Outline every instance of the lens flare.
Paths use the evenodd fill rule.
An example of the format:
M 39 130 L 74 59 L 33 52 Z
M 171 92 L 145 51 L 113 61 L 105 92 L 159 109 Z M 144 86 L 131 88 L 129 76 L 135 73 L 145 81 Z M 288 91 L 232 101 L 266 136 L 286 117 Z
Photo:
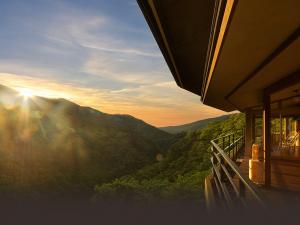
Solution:
M 21 96 L 23 96 L 25 98 L 30 98 L 34 96 L 34 94 L 33 90 L 25 88 L 22 88 L 18 89 L 18 90 Z

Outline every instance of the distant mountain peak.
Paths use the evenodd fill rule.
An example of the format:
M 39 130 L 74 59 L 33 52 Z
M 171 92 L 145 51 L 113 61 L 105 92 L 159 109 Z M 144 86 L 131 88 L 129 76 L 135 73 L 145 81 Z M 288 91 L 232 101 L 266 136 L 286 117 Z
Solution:
M 210 123 L 212 123 L 218 121 L 223 121 L 229 118 L 229 115 L 225 115 L 217 117 L 205 119 L 181 125 L 173 126 L 159 127 L 159 129 L 160 129 L 171 134 L 175 134 L 188 131 L 194 131 L 203 127 Z

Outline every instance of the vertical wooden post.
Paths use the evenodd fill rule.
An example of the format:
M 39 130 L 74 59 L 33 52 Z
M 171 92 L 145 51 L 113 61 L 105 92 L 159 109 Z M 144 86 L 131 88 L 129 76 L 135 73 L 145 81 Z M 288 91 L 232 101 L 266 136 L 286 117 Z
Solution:
M 271 117 L 270 100 L 270 96 L 268 93 L 264 93 L 263 110 L 263 134 L 264 138 L 263 143 L 264 157 L 264 161 L 265 169 L 264 167 L 265 186 L 270 186 L 271 184 Z
M 283 137 L 283 120 L 281 112 L 279 116 L 280 124 L 280 129 L 279 133 L 280 131 L 279 138 L 279 149 L 283 148 L 282 147 Z M 282 101 L 279 101 L 278 104 L 279 111 L 280 110 L 282 109 Z
M 299 133 L 300 131 L 300 121 L 298 120 L 296 120 L 296 132 Z M 295 145 L 297 147 L 299 147 L 300 145 L 300 139 L 298 135 Z
M 290 122 L 289 124 L 290 120 L 289 122 L 289 117 L 286 117 L 286 135 L 285 139 L 287 140 L 287 139 L 289 135 L 290 127 Z
M 241 198 L 245 197 L 246 191 L 244 183 L 239 179 L 239 197 Z
M 251 110 L 247 110 L 249 111 L 246 111 L 246 121 L 245 138 L 245 155 L 249 157 L 251 157 L 251 151 L 252 145 L 254 141 L 254 136 L 255 122 L 253 112 Z
M 279 143 L 280 150 L 282 148 L 283 134 L 283 122 L 282 115 L 280 112 L 280 145 Z

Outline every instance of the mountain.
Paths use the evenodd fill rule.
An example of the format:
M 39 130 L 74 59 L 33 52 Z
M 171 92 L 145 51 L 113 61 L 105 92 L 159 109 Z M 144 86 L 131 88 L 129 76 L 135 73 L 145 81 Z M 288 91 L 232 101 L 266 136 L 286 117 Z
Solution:
M 50 99 L 39 97 L 25 98 L 15 91 L 4 86 L 0 86 L 0 193 L 13 192 L 37 195 L 44 193 L 50 194 L 69 193 L 88 193 L 92 192 L 95 184 L 109 181 L 115 178 L 129 174 L 145 166 L 156 162 L 158 155 L 163 156 L 174 140 L 174 136 L 129 115 L 113 115 L 104 113 L 89 107 L 84 107 L 64 99 Z
M 208 124 L 219 121 L 224 121 L 228 119 L 229 117 L 229 115 L 223 115 L 223 116 L 212 118 L 201 120 L 186 124 L 175 126 L 160 127 L 159 129 L 160 129 L 171 134 L 176 134 L 181 132 L 190 131 L 194 131 L 203 127 L 207 125 Z
M 200 128 L 193 128 L 187 132 L 172 134 L 165 132 L 129 115 L 113 115 L 104 113 L 89 107 L 84 107 L 64 99 L 49 99 L 41 97 L 26 98 L 21 96 L 16 91 L 0 85 L 0 197 L 11 197 L 19 199 L 20 195 L 36 199 L 45 198 L 83 197 L 88 200 L 93 196 L 94 201 L 112 200 L 156 201 L 173 200 L 194 201 L 204 206 L 203 187 L 205 178 L 210 171 L 210 162 L 209 141 L 214 138 L 230 131 L 241 131 L 244 127 L 244 114 L 234 114 L 213 119 L 202 121 Z
M 211 164 L 210 140 L 228 133 L 229 132 L 235 132 L 241 135 L 245 126 L 245 116 L 241 113 L 229 115 L 227 120 L 212 122 L 194 131 L 184 132 L 177 135 L 177 139 L 170 147 L 162 160 L 146 166 L 129 175 L 118 178 L 108 183 L 96 185 L 95 200 L 101 201 L 113 198 L 119 200 L 150 201 L 148 202 L 159 201 L 191 201 L 204 206 L 204 179 L 211 171 Z

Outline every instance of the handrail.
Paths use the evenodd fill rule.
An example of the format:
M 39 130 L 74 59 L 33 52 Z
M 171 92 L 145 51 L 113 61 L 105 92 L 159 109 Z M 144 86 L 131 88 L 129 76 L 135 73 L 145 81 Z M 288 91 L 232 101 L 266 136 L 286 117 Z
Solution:
M 242 134 L 244 131 L 243 129 L 237 129 L 239 130 L 235 130 L 235 132 L 226 133 L 226 134 L 215 138 L 210 141 L 214 141 L 220 139 L 225 138 L 232 135 L 236 135 L 237 133 L 237 131 L 241 131 Z
M 261 206 L 265 207 L 265 202 L 260 192 L 257 187 L 253 184 L 249 178 L 243 175 L 233 159 L 236 159 L 237 155 L 242 148 L 244 144 L 244 136 L 235 139 L 235 133 L 231 133 L 211 140 L 211 144 L 212 156 L 211 161 L 213 166 L 212 168 L 214 180 L 218 190 L 219 190 L 219 197 L 225 199 L 229 207 L 232 207 L 232 201 L 233 197 L 228 197 L 228 189 L 225 183 L 231 185 L 233 191 L 232 192 L 236 194 L 235 199 L 240 200 L 244 204 L 246 204 L 244 197 L 245 197 L 245 191 L 248 190 L 257 202 Z M 239 181 L 238 186 L 234 183 L 233 178 L 235 174 Z M 219 140 L 222 140 L 221 143 L 223 147 L 222 149 L 219 145 Z M 228 140 L 226 144 L 226 137 Z M 227 146 L 224 145 L 227 144 Z
M 234 134 L 234 132 L 232 132 L 225 135 L 221 136 L 220 136 L 216 138 L 211 140 L 212 141 L 218 140 L 224 138 L 225 138 Z

